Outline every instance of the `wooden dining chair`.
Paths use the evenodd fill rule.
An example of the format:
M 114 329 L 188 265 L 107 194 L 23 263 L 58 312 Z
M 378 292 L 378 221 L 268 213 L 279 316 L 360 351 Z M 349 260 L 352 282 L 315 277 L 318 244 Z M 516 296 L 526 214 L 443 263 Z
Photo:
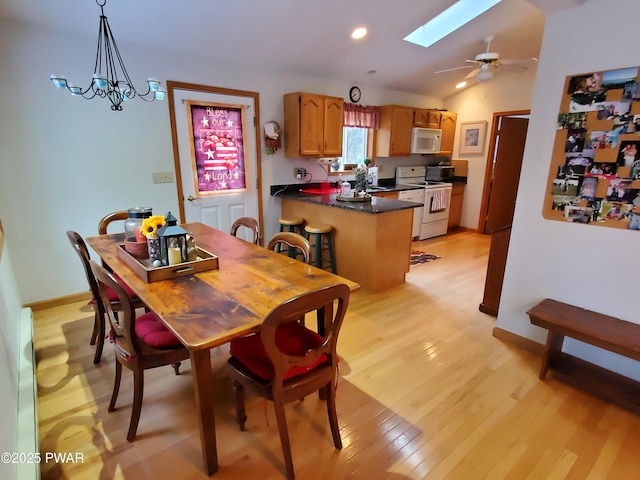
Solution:
M 106 334 L 106 326 L 105 311 L 103 304 L 100 300 L 99 292 L 96 280 L 90 266 L 90 255 L 85 242 L 81 235 L 74 231 L 66 231 L 68 238 L 74 250 L 78 255 L 81 261 L 92 297 L 91 302 L 94 312 L 94 322 L 93 331 L 91 336 L 90 345 L 96 345 L 93 363 L 97 364 L 100 362 Z M 118 279 L 121 284 L 131 299 L 131 301 L 135 308 L 148 308 L 126 284 L 123 280 Z M 119 299 L 115 292 L 109 292 L 110 304 L 114 311 L 121 311 L 122 307 Z
M 303 236 L 299 234 L 291 232 L 278 232 L 272 236 L 268 243 L 267 248 L 274 251 L 280 252 L 283 246 L 286 246 L 288 251 L 292 250 L 298 252 L 301 254 L 305 263 L 311 263 L 311 247 L 309 241 Z M 289 256 L 296 258 L 296 255 L 289 253 Z
M 233 223 L 230 229 L 230 234 L 234 236 L 238 236 L 237 234 L 241 227 L 248 229 L 251 231 L 253 239 L 252 242 L 257 245 L 260 240 L 260 233 L 258 224 L 257 220 L 251 217 L 240 217 Z
M 123 221 L 129 218 L 129 214 L 127 210 L 122 210 L 110 213 L 101 218 L 99 222 L 98 229 L 99 234 L 102 235 L 109 233 L 107 231 L 109 225 L 113 222 L 119 221 Z M 122 230 L 124 232 L 124 225 Z
M 136 317 L 136 309 L 125 289 L 110 272 L 93 260 L 89 263 L 97 282 L 101 299 L 110 322 L 112 340 L 113 338 L 116 362 L 114 386 L 108 409 L 109 413 L 114 411 L 119 390 L 123 366 L 133 372 L 134 389 L 134 397 L 131 417 L 127 437 L 128 442 L 132 442 L 135 438 L 140 417 L 143 398 L 144 370 L 171 364 L 178 376 L 180 362 L 189 358 L 188 351 L 155 313 L 148 312 Z M 112 306 L 109 295 L 110 290 L 114 291 L 120 300 L 122 309 L 117 316 Z
M 340 330 L 349 301 L 350 291 L 346 284 L 336 284 L 294 297 L 273 309 L 264 320 L 260 332 L 231 342 L 231 356 L 228 361 L 236 402 L 236 418 L 241 430 L 245 429 L 246 416 L 244 402 L 245 387 L 260 396 L 273 401 L 285 463 L 287 479 L 294 479 L 294 470 L 284 405 L 303 398 L 318 390 L 326 400 L 327 411 L 334 444 L 337 449 L 342 449 L 335 403 L 336 393 L 338 357 L 336 347 Z M 297 321 L 299 317 L 314 311 L 324 320 L 323 336 L 308 329 Z

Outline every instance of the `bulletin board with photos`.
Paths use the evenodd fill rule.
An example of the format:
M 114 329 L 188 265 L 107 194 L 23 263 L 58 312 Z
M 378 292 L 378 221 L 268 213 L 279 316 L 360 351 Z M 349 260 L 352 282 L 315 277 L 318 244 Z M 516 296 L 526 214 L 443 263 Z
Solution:
M 557 127 L 547 191 L 543 208 L 543 217 L 547 219 L 625 229 L 640 230 L 640 88 L 639 67 L 628 68 L 569 76 L 565 82 L 557 123 Z

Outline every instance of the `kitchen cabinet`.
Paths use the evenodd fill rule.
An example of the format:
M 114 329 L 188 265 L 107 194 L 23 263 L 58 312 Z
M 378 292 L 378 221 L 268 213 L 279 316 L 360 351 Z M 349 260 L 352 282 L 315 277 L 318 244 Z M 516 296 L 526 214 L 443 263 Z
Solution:
M 456 130 L 457 114 L 453 112 L 439 112 L 441 115 L 439 128 L 442 130 L 441 145 L 439 155 L 452 155 Z
M 297 92 L 284 95 L 284 133 L 285 157 L 290 158 L 319 157 L 337 157 L 342 155 L 342 131 L 344 120 L 344 101 L 342 98 Z
M 384 191 L 382 192 L 372 192 L 371 194 L 372 196 L 385 198 L 392 199 L 398 199 L 398 192 L 396 191 Z
M 465 185 L 463 184 L 454 184 L 452 188 L 450 203 L 448 222 L 448 232 L 459 227 L 461 223 L 462 211 L 464 195 Z
M 428 128 L 432 128 L 436 129 L 440 128 L 441 120 L 441 112 L 437 110 L 423 109 L 415 109 L 414 112 L 414 117 L 413 126 L 417 127 Z
M 424 128 L 434 128 L 442 130 L 441 145 L 439 155 L 451 155 L 453 151 L 457 119 L 457 114 L 453 112 L 424 109 L 415 109 L 413 126 Z
M 313 224 L 327 224 L 332 225 L 337 274 L 360 284 L 362 288 L 370 292 L 380 292 L 404 283 L 406 274 L 409 270 L 411 243 L 413 208 L 396 209 L 393 201 L 380 198 L 371 200 L 378 203 L 375 214 L 371 206 L 361 202 L 335 202 L 328 196 L 318 196 L 314 198 L 299 198 L 285 194 L 281 197 L 282 217 L 298 216 Z M 391 207 L 386 207 L 385 202 L 391 203 Z
M 410 155 L 411 145 L 411 137 L 413 124 L 414 108 L 392 105 L 380 106 L 380 127 L 376 132 L 376 155 L 380 157 L 402 156 L 406 156 Z

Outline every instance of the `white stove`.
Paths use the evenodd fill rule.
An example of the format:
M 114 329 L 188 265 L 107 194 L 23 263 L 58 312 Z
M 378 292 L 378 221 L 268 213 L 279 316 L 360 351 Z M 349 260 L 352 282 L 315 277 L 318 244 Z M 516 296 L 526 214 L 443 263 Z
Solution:
M 416 201 L 424 204 L 423 208 L 414 210 L 413 235 L 421 240 L 447 234 L 449 212 L 452 184 L 447 182 L 433 181 L 426 180 L 426 166 L 396 167 L 396 184 L 423 187 L 422 190 L 407 190 L 399 192 L 399 199 L 404 200 Z
M 426 180 L 426 166 L 413 166 L 409 167 L 396 167 L 396 175 L 395 179 L 397 184 L 413 186 L 421 186 L 427 188 L 431 188 L 452 187 L 451 183 L 439 181 Z

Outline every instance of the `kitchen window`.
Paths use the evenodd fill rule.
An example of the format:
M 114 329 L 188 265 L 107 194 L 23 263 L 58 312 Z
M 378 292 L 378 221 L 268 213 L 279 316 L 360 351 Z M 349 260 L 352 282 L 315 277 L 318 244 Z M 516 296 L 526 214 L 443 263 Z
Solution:
M 342 148 L 343 156 L 338 158 L 331 166 L 331 171 L 335 174 L 352 171 L 355 166 L 364 162 L 365 158 L 371 158 L 373 153 L 373 147 L 374 129 L 378 128 L 379 124 L 379 114 L 378 107 L 372 106 L 364 106 L 346 103 L 344 107 L 343 143 Z
M 363 162 L 367 156 L 368 134 L 368 128 L 352 127 L 343 127 L 343 143 L 342 148 L 343 156 L 338 158 L 338 165 L 331 166 L 334 171 L 347 171 L 352 169 L 356 165 Z

